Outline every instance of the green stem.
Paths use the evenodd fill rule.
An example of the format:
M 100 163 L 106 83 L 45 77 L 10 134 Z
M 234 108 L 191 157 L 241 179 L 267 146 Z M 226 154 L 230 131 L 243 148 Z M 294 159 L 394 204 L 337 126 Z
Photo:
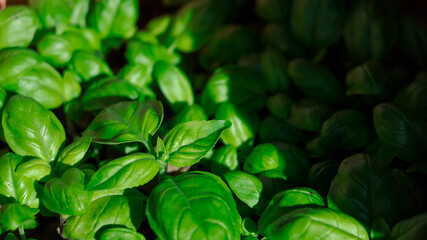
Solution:
M 19 228 L 19 232 L 22 240 L 27 240 L 24 229 L 24 228 L 22 224 Z

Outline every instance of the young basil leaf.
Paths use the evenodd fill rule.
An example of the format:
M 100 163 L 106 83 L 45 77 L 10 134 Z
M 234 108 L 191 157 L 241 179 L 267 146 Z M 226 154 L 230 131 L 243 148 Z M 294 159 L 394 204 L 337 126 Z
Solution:
M 157 61 L 162 61 L 167 62 L 173 64 L 177 64 L 181 61 L 181 57 L 177 53 L 171 52 L 164 46 L 160 44 L 149 43 L 133 40 L 128 43 L 125 55 L 129 63 L 134 64 L 139 64 L 146 65 L 150 72 L 152 68 Z
M 65 215 L 77 216 L 83 214 L 87 211 L 89 203 L 89 196 L 87 191 L 85 191 L 85 182 L 84 173 L 77 168 L 70 168 L 63 174 L 61 178 L 53 178 L 48 181 L 44 187 L 42 201 L 44 205 L 48 209 L 53 212 Z
M 268 224 L 262 233 L 270 239 L 288 239 L 292 240 L 301 239 L 340 239 L 369 240 L 369 235 L 361 224 L 356 220 L 350 216 L 340 212 L 325 208 L 314 208 L 307 207 L 294 210 L 282 216 L 275 221 Z
M 356 218 L 368 229 L 372 221 L 377 217 L 383 217 L 387 223 L 393 222 L 406 207 L 403 201 L 399 203 L 399 194 L 405 194 L 399 186 L 397 179 L 394 178 L 389 168 L 381 161 L 379 161 L 366 154 L 357 154 L 345 159 L 341 164 L 338 170 L 338 174 L 331 183 L 328 196 L 328 201 L 334 205 L 340 210 Z M 382 199 L 380 202 L 375 199 Z
M 189 106 L 186 107 L 176 115 L 174 121 L 177 125 L 181 123 L 192 121 L 205 121 L 209 118 L 208 117 L 204 110 L 200 105 L 196 104 Z
M 122 189 L 130 188 L 140 186 L 148 182 L 155 177 L 159 170 L 160 166 L 159 164 L 153 156 L 149 154 L 139 153 L 125 156 L 111 161 L 101 166 L 95 173 L 85 188 L 91 191 L 95 190 Z
M 24 159 L 16 168 L 16 173 L 27 177 L 33 179 L 40 181 L 44 177 L 50 174 L 51 172 L 51 165 L 46 160 L 37 158 L 32 158 L 34 159 Z
M 270 224 L 273 224 L 283 217 L 285 214 L 289 213 L 294 210 L 299 208 L 310 207 L 325 207 L 324 202 L 321 196 L 315 190 L 308 188 L 294 188 L 278 193 L 272 198 L 267 207 L 263 212 L 258 222 L 258 228 L 261 233 L 267 233 L 267 229 L 271 228 Z
M 0 211 L 0 221 L 1 225 L 5 227 L 6 230 L 10 230 L 14 231 L 20 227 L 28 225 L 33 225 L 37 224 L 35 220 L 35 216 L 34 215 L 38 213 L 40 209 L 31 208 L 26 205 L 22 205 L 18 203 L 12 203 L 1 206 Z
M 131 240 L 146 240 L 146 239 L 142 234 L 128 228 L 120 227 L 111 227 L 102 232 L 101 237 L 100 235 L 100 240 L 122 239 Z
M 64 228 L 63 229 L 63 237 L 70 239 L 95 239 L 95 236 L 102 234 L 102 230 L 108 227 L 115 226 L 120 226 L 128 228 L 135 231 L 140 227 L 144 213 L 145 206 L 144 201 L 144 196 L 138 191 L 133 191 L 132 194 L 105 196 L 92 201 L 89 205 L 86 213 L 81 216 L 73 216 L 68 219 Z
M 412 161 L 421 160 L 421 159 L 425 152 L 425 139 L 427 129 L 422 119 L 410 110 L 396 103 L 383 103 L 378 105 L 374 109 L 374 117 L 373 117 L 375 129 L 379 139 L 392 154 L 405 161 Z
M 69 25 L 82 27 L 86 26 L 86 16 L 88 12 L 89 8 L 89 0 L 77 0 L 67 1 L 45 0 L 29 0 L 30 6 L 37 10 L 38 14 L 39 12 L 41 22 L 44 28 L 49 29 L 56 28 L 56 33 L 61 34 Z
M 333 111 L 330 107 L 326 105 L 310 99 L 303 99 L 297 102 L 291 104 L 291 112 L 290 116 L 288 120 L 290 124 L 303 130 L 310 131 L 314 131 L 318 132 L 320 129 L 324 121 L 331 115 L 332 115 Z
M 175 111 L 181 110 L 184 106 L 189 105 L 193 105 L 194 101 L 194 95 L 191 84 L 188 78 L 184 72 L 180 69 L 171 64 L 162 61 L 158 61 L 154 66 L 154 70 L 153 75 L 159 87 L 166 99 Z
M 396 240 L 401 239 L 422 240 L 427 233 L 427 213 L 425 212 L 423 213 L 422 213 L 412 217 L 399 222 L 392 228 L 391 235 L 391 239 Z
M 100 33 L 103 38 L 123 38 L 127 39 L 133 36 L 137 30 L 136 23 L 138 18 L 139 12 L 139 2 L 136 0 L 102 0 L 95 2 L 92 10 L 89 14 L 88 19 L 90 26 L 91 27 Z
M 386 6 L 378 2 L 366 0 L 352 2 L 349 13 L 344 26 L 343 33 L 344 40 L 348 51 L 355 61 L 360 62 L 371 60 L 379 60 L 385 57 L 387 53 L 393 46 L 396 42 L 397 38 L 397 20 L 395 11 L 399 8 L 392 2 Z M 375 37 L 371 34 L 375 32 Z
M 152 75 L 151 77 L 152 68 L 151 66 L 143 64 L 129 64 L 122 68 L 118 74 L 119 77 L 123 79 L 132 84 L 141 88 L 144 88 L 152 82 Z
M 267 109 L 268 107 L 270 113 L 275 117 L 283 119 L 287 119 L 291 111 L 291 101 L 289 97 L 281 93 L 277 93 L 267 99 Z
M 107 76 L 112 76 L 113 73 L 109 66 L 104 59 L 99 56 L 94 52 L 86 51 L 77 51 L 73 56 L 70 61 L 68 65 L 68 69 L 76 74 L 81 78 L 83 82 L 87 82 L 96 77 L 104 75 Z
M 192 165 L 197 162 L 209 152 L 215 145 L 224 130 L 230 128 L 231 123 L 227 121 L 215 120 L 209 121 L 193 121 L 180 124 L 171 130 L 164 139 L 164 144 L 169 155 L 168 162 L 172 165 L 178 167 L 183 167 Z
M 60 35 L 52 34 L 48 34 L 43 37 L 37 44 L 37 49 L 39 53 L 43 56 L 46 61 L 56 67 L 65 67 L 68 63 L 76 50 L 91 50 L 91 47 L 88 41 L 81 33 L 75 32 L 65 32 Z
M 108 144 L 117 144 L 133 142 L 141 142 L 149 149 L 151 149 L 151 138 L 159 128 L 163 119 L 163 108 L 161 103 L 157 101 L 148 101 L 144 102 L 121 102 L 110 106 L 102 110 L 95 118 L 86 130 L 81 135 L 92 137 L 93 142 Z
M 256 146 L 249 156 L 245 159 L 243 168 L 245 171 L 253 174 L 269 170 L 275 169 L 279 166 L 278 151 L 274 145 L 270 144 L 261 144 Z
M 213 174 L 205 172 L 188 172 L 173 178 L 168 178 L 161 182 L 151 193 L 148 200 L 146 213 L 151 227 L 160 239 L 179 239 L 191 237 L 195 239 L 210 239 L 213 235 L 216 240 L 235 239 L 240 239 L 241 226 L 241 218 L 237 210 L 236 205 L 230 191 L 224 182 L 220 178 Z M 170 215 L 171 210 L 176 214 Z
M 288 68 L 288 72 L 295 85 L 308 96 L 320 101 L 330 103 L 336 103 L 342 98 L 344 94 L 344 90 L 342 85 L 330 71 L 324 67 L 316 64 L 308 60 L 304 59 L 294 59 L 289 63 Z
M 147 31 L 149 31 L 152 35 L 157 36 L 161 35 L 161 34 L 165 33 L 171 24 L 172 18 L 170 15 L 162 15 L 164 16 L 157 17 L 150 20 L 147 25 Z
M 386 72 L 382 65 L 378 62 L 372 61 L 368 61 L 356 67 L 348 72 L 346 78 L 347 92 L 346 90 L 347 95 L 353 95 L 357 94 L 364 95 L 376 95 L 380 94 L 383 90 L 385 86 L 387 78 Z
M 259 203 L 261 195 L 262 189 L 263 189 L 261 181 L 256 177 L 250 174 L 244 172 L 238 171 L 233 171 L 225 174 L 224 173 L 224 177 L 233 192 L 241 201 L 245 203 L 252 208 Z
M 20 76 L 27 71 L 44 62 L 43 58 L 39 55 L 33 50 L 25 48 L 9 48 L 0 50 L 0 83 L 6 90 L 8 85 L 16 85 L 19 81 Z
M 318 51 L 328 47 L 337 41 L 341 34 L 343 23 L 345 19 L 346 9 L 346 1 L 341 0 L 337 1 L 323 0 L 310 0 L 308 1 L 297 1 L 292 4 L 290 20 L 290 25 L 295 38 L 297 39 L 310 49 Z
M 279 167 L 278 167 L 290 182 L 301 185 L 302 184 L 306 184 L 308 175 L 308 172 L 310 167 L 310 163 L 308 158 L 304 152 L 296 146 L 283 143 L 276 143 L 275 145 L 279 153 Z
M 220 148 L 216 149 L 213 156 L 211 160 L 210 169 L 211 172 L 218 175 L 221 175 L 227 172 L 232 171 L 237 169 L 239 165 L 238 159 L 238 155 L 237 150 L 234 146 L 230 145 L 227 145 Z
M 63 149 L 60 153 L 57 162 L 57 168 L 58 166 L 60 172 L 62 172 L 67 169 L 66 168 L 70 167 L 74 167 L 78 165 L 85 155 L 91 143 L 92 139 L 91 137 L 83 136 L 74 141 Z
M 21 156 L 11 153 L 7 153 L 0 158 L 0 205 L 5 205 L 3 204 L 18 202 L 18 203 L 27 205 L 36 209 L 39 205 L 39 201 L 35 187 L 35 180 L 24 176 L 14 171 L 22 160 Z
M 335 113 L 329 118 L 323 122 L 321 129 L 321 142 L 326 145 L 334 148 L 341 149 L 346 149 L 350 150 L 359 148 L 365 145 L 371 140 L 372 134 L 371 124 L 368 120 L 365 115 L 358 111 L 352 110 L 342 110 Z
M 248 117 L 236 109 L 236 107 L 232 104 L 227 102 L 220 105 L 215 115 L 215 119 L 220 120 L 226 120 L 232 123 L 231 127 L 224 132 L 221 136 L 221 140 L 226 144 L 229 144 L 235 147 L 240 147 L 247 142 L 250 146 L 253 141 L 254 137 L 254 132 L 251 125 L 250 125 Z
M 267 48 L 263 53 L 261 59 L 261 69 L 266 82 L 267 87 L 270 91 L 274 92 L 286 90 L 289 86 L 291 81 L 286 69 L 288 64 L 284 56 L 280 52 L 276 50 L 271 48 Z
M 333 156 L 335 152 L 335 149 L 322 143 L 321 138 L 318 134 L 314 138 L 306 142 L 305 149 L 309 157 L 318 158 L 328 158 Z
M 63 94 L 65 102 L 68 102 L 79 97 L 82 91 L 78 76 L 74 73 L 68 70 L 65 70 L 63 74 L 64 87 L 63 91 L 64 90 Z
M 0 12 L 0 49 L 11 47 L 28 47 L 30 44 L 34 36 L 36 31 L 40 24 L 39 18 L 34 10 L 26 6 L 9 6 Z
M 86 90 L 82 97 L 82 101 L 84 110 L 88 111 L 100 109 L 105 108 L 112 104 L 123 101 L 128 100 L 137 100 L 143 97 L 142 93 L 137 87 L 126 81 L 122 79 L 114 77 L 109 77 L 97 80 L 91 84 Z
M 2 123 L 6 140 L 9 146 L 14 152 L 23 156 L 33 156 L 50 162 L 54 161 L 59 149 L 65 141 L 65 131 L 61 123 L 53 113 L 45 108 L 39 103 L 33 99 L 17 95 L 11 97 L 3 112 Z

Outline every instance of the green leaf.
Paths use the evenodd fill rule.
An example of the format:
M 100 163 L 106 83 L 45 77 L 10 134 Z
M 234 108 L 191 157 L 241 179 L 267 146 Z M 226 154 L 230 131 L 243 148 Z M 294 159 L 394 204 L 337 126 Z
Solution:
M 356 220 L 350 216 L 340 212 L 325 208 L 311 208 L 307 207 L 297 209 L 286 214 L 268 225 L 264 231 L 264 236 L 270 239 L 287 239 L 291 240 L 302 239 L 340 239 L 369 240 L 368 234 L 361 224 Z
M 210 167 L 210 171 L 215 174 L 220 175 L 221 175 L 229 171 L 232 171 L 237 169 L 239 165 L 238 159 L 238 155 L 237 150 L 234 146 L 230 145 L 226 145 L 217 149 L 216 148 L 214 154 L 212 157 Z
M 258 231 L 256 223 L 251 218 L 247 217 L 245 217 L 242 222 L 242 227 L 243 233 L 242 231 L 242 236 L 250 236 L 257 237 L 258 235 Z M 254 238 L 257 239 L 259 238 Z
M 291 6 L 291 1 L 287 0 L 258 0 L 256 1 L 255 10 L 257 14 L 257 15 L 264 19 L 275 22 L 281 22 L 287 20 L 288 14 L 290 10 Z
M 45 0 L 29 0 L 30 6 L 37 10 L 38 14 L 39 12 L 41 22 L 44 28 L 49 29 L 56 28 L 56 32 L 59 34 L 63 32 L 68 25 L 82 27 L 86 26 L 86 16 L 88 12 L 90 0 L 77 0 L 67 1 Z
M 371 225 L 370 230 L 370 239 L 373 240 L 386 240 L 391 239 L 390 234 L 390 229 L 384 218 L 380 217 L 375 219 Z
M 191 84 L 188 78 L 184 72 L 180 69 L 171 64 L 161 61 L 154 64 L 154 70 L 153 75 L 156 80 L 159 87 L 166 99 L 172 107 L 174 109 L 177 111 L 181 110 L 184 106 L 189 105 L 193 105 L 194 101 L 194 95 Z
M 166 32 L 170 25 L 172 20 L 172 17 L 169 15 L 162 15 L 164 16 L 157 17 L 150 20 L 147 25 L 147 30 L 152 34 L 155 36 L 158 36 Z
M 82 90 L 80 85 L 78 76 L 72 72 L 67 70 L 66 70 L 63 75 L 64 85 L 64 91 L 63 93 L 65 102 L 68 102 L 79 97 L 81 93 Z
M 230 128 L 231 123 L 227 121 L 215 120 L 209 121 L 194 121 L 182 123 L 171 130 L 164 139 L 164 143 L 169 156 L 168 161 L 172 166 L 181 167 L 189 166 L 197 162 L 209 152 L 215 145 L 224 130 Z
M 261 144 L 256 146 L 249 156 L 245 159 L 243 168 L 245 171 L 253 174 L 269 170 L 275 169 L 279 166 L 278 151 L 274 145 L 270 144 Z
M 0 50 L 0 82 L 5 89 L 10 85 L 16 85 L 21 75 L 35 66 L 44 62 L 43 58 L 39 55 L 33 50 L 25 48 L 8 48 L 6 49 Z
M 230 188 L 238 198 L 252 208 L 259 203 L 261 195 L 262 189 L 263 189 L 261 181 L 256 177 L 250 174 L 244 172 L 238 171 L 232 171 L 224 174 L 224 178 L 225 178 Z
M 301 185 L 306 184 L 308 175 L 309 167 L 310 169 L 310 164 L 309 160 L 304 151 L 293 145 L 282 143 L 276 143 L 275 145 L 279 153 L 279 168 L 287 178 L 290 182 Z
M 373 61 L 368 61 L 356 67 L 348 72 L 346 78 L 347 92 L 346 90 L 347 95 L 376 95 L 380 94 L 383 90 L 385 86 L 387 78 L 386 71 L 380 63 Z
M 399 222 L 394 226 L 391 232 L 391 239 L 396 240 L 410 239 L 413 240 L 422 240 L 427 233 L 427 213 L 425 212 L 423 213 L 422 213 L 412 217 Z
M 141 64 L 147 66 L 148 71 L 151 73 L 152 69 L 154 65 L 157 61 L 162 61 L 167 62 L 173 64 L 177 64 L 181 61 L 181 57 L 177 53 L 171 52 L 163 45 L 151 43 L 141 42 L 142 41 L 133 40 L 128 43 L 125 55 L 129 63 L 134 64 Z
M 68 218 L 65 226 L 63 229 L 63 237 L 70 239 L 80 239 L 84 240 L 95 239 L 95 236 L 101 235 L 103 229 L 113 226 L 120 226 L 128 228 L 135 231 L 140 227 L 144 213 L 145 206 L 144 201 L 144 196 L 137 191 L 133 191 L 132 194 L 105 196 L 97 199 L 91 202 L 86 213 L 81 216 L 75 216 Z
M 82 102 L 84 110 L 89 111 L 105 108 L 112 104 L 128 100 L 137 100 L 141 98 L 142 94 L 140 90 L 135 86 L 128 82 L 122 79 L 114 77 L 108 77 L 101 79 L 97 80 L 91 84 L 86 90 L 82 97 Z
M 92 11 L 89 13 L 88 20 L 91 27 L 100 33 L 103 38 L 123 38 L 127 39 L 133 36 L 137 30 L 136 23 L 138 18 L 139 12 L 139 5 L 137 0 L 101 0 L 96 2 L 95 1 Z
M 261 233 L 266 234 L 269 228 L 281 219 L 285 215 L 296 209 L 300 208 L 309 207 L 324 207 L 324 202 L 321 196 L 315 190 L 308 188 L 295 188 L 277 193 L 271 200 L 267 207 L 263 212 L 258 222 L 258 227 Z
M 36 209 L 39 205 L 39 201 L 35 187 L 35 180 L 24 176 L 14 171 L 22 160 L 21 156 L 11 153 L 7 153 L 0 158 L 0 204 L 3 205 L 8 203 L 12 203 L 17 202 L 21 204 L 25 204 Z
M 296 40 L 294 35 L 291 30 L 290 24 L 270 23 L 266 25 L 263 31 L 262 38 L 267 44 L 280 50 L 287 56 L 294 58 L 297 57 L 302 57 L 307 55 L 306 50 L 303 46 L 301 46 L 299 41 Z
M 371 124 L 368 120 L 365 115 L 358 111 L 352 110 L 340 110 L 327 119 L 322 125 L 321 130 L 321 142 L 326 145 L 334 148 L 341 149 L 345 149 L 350 150 L 359 148 L 365 145 L 370 141 L 372 134 Z
M 356 154 L 345 159 L 341 164 L 338 170 L 338 174 L 331 183 L 328 196 L 328 202 L 336 206 L 339 210 L 356 218 L 368 229 L 373 220 L 378 217 L 383 217 L 387 223 L 393 223 L 406 207 L 404 202 L 399 202 L 399 195 L 405 195 L 405 191 L 400 186 L 397 180 L 393 176 L 389 168 L 381 161 L 377 160 L 366 154 Z
M 122 227 L 113 227 L 111 228 L 106 229 L 108 230 L 103 231 L 100 237 L 101 240 L 121 239 L 132 240 L 144 240 L 146 239 L 142 234 L 130 229 Z
M 317 101 L 309 99 L 302 99 L 297 102 L 292 103 L 290 116 L 288 120 L 290 124 L 302 130 L 319 132 L 324 121 L 331 115 L 332 115 L 333 111 L 330 107 Z
M 9 6 L 0 12 L 0 49 L 11 47 L 28 47 L 30 44 L 40 23 L 36 12 L 32 9 L 26 6 Z
M 161 103 L 157 101 L 148 101 L 144 102 L 120 102 L 104 109 L 98 114 L 86 130 L 81 135 L 92 137 L 92 141 L 95 142 L 105 144 L 117 144 L 133 142 L 141 142 L 149 149 L 151 149 L 151 138 L 159 128 L 163 119 L 163 108 Z
M 104 59 L 99 56 L 94 52 L 86 51 L 77 51 L 72 57 L 68 65 L 68 69 L 77 75 L 81 78 L 83 82 L 87 82 L 94 78 L 98 76 L 112 76 L 113 73 L 109 66 Z
M 60 153 L 57 161 L 57 165 L 61 170 L 61 172 L 65 170 L 66 167 L 74 167 L 78 165 L 85 155 L 88 150 L 91 143 L 92 139 L 91 137 L 83 136 L 74 141 L 63 149 Z
M 425 122 L 417 115 L 403 106 L 395 103 L 384 103 L 377 105 L 374 109 L 374 117 L 373 117 L 375 129 L 379 139 L 386 148 L 389 151 L 394 155 L 403 160 L 412 162 L 423 159 L 423 156 L 425 152 L 425 138 L 427 130 Z
M 289 87 L 291 80 L 289 76 L 287 71 L 287 67 L 288 63 L 285 58 L 280 52 L 275 49 L 267 48 L 262 54 L 260 63 L 262 72 L 268 89 L 273 92 L 284 91 Z
M 302 137 L 302 131 L 297 128 L 289 124 L 287 120 L 279 119 L 271 116 L 264 119 L 261 123 L 259 132 L 260 140 L 263 142 L 267 142 L 276 141 L 289 143 L 293 144 L 299 142 Z
M 214 239 L 218 240 L 233 239 L 240 239 L 241 223 L 241 218 L 237 211 L 236 205 L 230 191 L 223 181 L 215 175 L 205 172 L 189 172 L 180 175 L 174 178 L 168 178 L 163 181 L 152 191 L 148 200 L 146 211 L 150 226 L 160 239 Z M 169 214 L 174 211 L 173 215 Z
M 87 211 L 89 203 L 89 196 L 87 191 L 85 191 L 84 173 L 77 168 L 70 168 L 63 174 L 61 178 L 53 178 L 48 181 L 44 187 L 42 200 L 44 205 L 48 209 L 53 212 L 59 213 L 59 214 L 75 216 L 84 214 Z
M 153 81 L 151 75 L 152 71 L 152 67 L 151 65 L 139 64 L 129 64 L 122 68 L 118 74 L 119 77 L 123 79 L 132 84 L 141 88 L 145 88 Z
M 35 217 L 34 215 L 38 213 L 39 209 L 30 208 L 29 206 L 25 205 L 21 205 L 17 203 L 12 203 L 1 206 L 0 211 L 0 224 L 8 230 L 12 230 L 13 231 L 22 226 L 28 225 L 29 224 L 33 225 L 35 221 Z
M 45 160 L 37 158 L 32 158 L 34 159 L 25 159 L 17 166 L 15 172 L 26 177 L 40 181 L 43 178 L 51 173 L 51 165 Z
M 342 85 L 330 71 L 326 68 L 322 66 L 316 64 L 308 60 L 304 59 L 295 59 L 290 62 L 288 66 L 288 72 L 295 85 L 308 96 L 317 100 L 328 103 L 334 103 L 338 102 L 342 98 L 344 94 L 344 90 Z
M 310 0 L 308 1 L 297 1 L 292 4 L 290 19 L 290 23 L 292 31 L 296 39 L 297 39 L 310 49 L 319 51 L 330 46 L 336 42 L 340 36 L 345 18 L 346 10 L 346 1 L 341 0 L 337 1 L 325 0 Z
M 416 80 L 413 82 L 400 92 L 398 94 L 395 99 L 395 101 L 413 110 L 419 114 L 422 118 L 427 119 L 427 79 L 422 79 L 420 80 Z
M 267 99 L 267 106 L 271 115 L 275 117 L 283 119 L 287 119 L 291 111 L 291 99 L 287 96 L 281 93 L 277 93 Z
M 192 121 L 203 121 L 208 120 L 208 117 L 204 110 L 200 105 L 196 104 L 189 106 L 186 107 L 176 115 L 174 121 L 177 125 L 181 123 Z
M 220 120 L 224 120 L 228 121 L 232 123 L 231 127 L 225 131 L 221 136 L 221 140 L 226 144 L 229 144 L 235 147 L 239 147 L 246 143 L 251 145 L 255 136 L 254 130 L 253 130 L 251 125 L 250 125 L 248 117 L 236 109 L 234 105 L 230 103 L 222 103 L 218 109 L 215 115 L 215 119 Z
M 11 97 L 3 112 L 2 125 L 4 130 L 5 138 L 9 146 L 14 152 L 23 156 L 33 156 L 50 162 L 54 161 L 59 149 L 65 141 L 65 131 L 61 123 L 53 113 L 45 108 L 39 103 L 31 98 L 16 95 Z
M 101 166 L 95 173 L 87 185 L 86 189 L 93 191 L 93 190 L 124 189 L 140 186 L 148 182 L 155 177 L 159 170 L 160 166 L 159 164 L 153 156 L 149 154 L 138 153 L 125 156 L 111 161 Z

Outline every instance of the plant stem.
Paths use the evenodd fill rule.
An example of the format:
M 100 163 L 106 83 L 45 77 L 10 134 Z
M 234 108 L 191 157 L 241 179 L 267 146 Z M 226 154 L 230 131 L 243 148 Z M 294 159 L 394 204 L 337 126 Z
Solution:
M 21 237 L 21 240 L 27 240 L 24 229 L 23 225 L 22 224 L 19 228 L 19 232 Z

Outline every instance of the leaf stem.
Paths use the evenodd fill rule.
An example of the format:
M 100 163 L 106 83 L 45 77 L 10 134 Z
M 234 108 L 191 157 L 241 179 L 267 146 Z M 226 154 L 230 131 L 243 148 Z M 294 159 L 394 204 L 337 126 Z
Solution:
M 24 228 L 22 224 L 19 228 L 19 232 L 22 240 L 27 240 L 24 229 Z

